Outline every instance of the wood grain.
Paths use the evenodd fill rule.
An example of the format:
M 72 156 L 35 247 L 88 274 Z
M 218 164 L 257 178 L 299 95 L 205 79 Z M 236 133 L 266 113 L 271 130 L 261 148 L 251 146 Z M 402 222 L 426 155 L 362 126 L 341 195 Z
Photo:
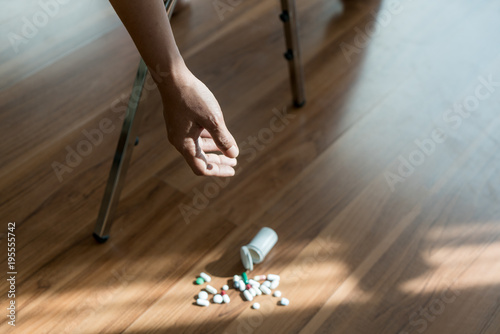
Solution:
M 8 43 L 0 46 L 0 157 L 0 216 L 4 219 L 0 243 L 5 246 L 7 221 L 17 221 L 17 328 L 0 322 L 1 333 L 395 333 L 468 333 L 497 334 L 500 327 L 500 209 L 500 123 L 499 108 L 500 45 L 495 43 L 500 5 L 493 1 L 456 1 L 446 5 L 430 0 L 400 2 L 400 8 L 383 1 L 298 1 L 308 104 L 299 111 L 291 107 L 278 2 L 235 2 L 221 21 L 210 1 L 193 0 L 190 7 L 176 15 L 172 22 L 177 41 L 189 67 L 217 95 L 228 125 L 241 147 L 237 176 L 227 180 L 195 177 L 167 140 L 160 97 L 152 86 L 147 89 L 140 106 L 144 118 L 109 242 L 98 246 L 91 236 L 139 58 L 132 42 L 106 2 L 61 6 L 58 14 L 16 56 Z M 194 304 L 199 288 L 192 283 L 201 270 L 213 275 L 212 285 L 218 288 L 242 271 L 238 250 L 263 226 L 273 227 L 279 235 L 279 243 L 253 273 L 277 273 L 283 277 L 279 288 L 291 302 L 288 307 L 277 306 L 278 298 L 260 296 L 261 310 L 252 310 L 237 291 L 230 290 L 231 303 L 201 308 Z M 73 149 L 106 118 L 113 127 L 81 162 L 59 180 L 52 166 L 54 162 L 66 163 L 67 147 Z M 33 1 L 11 5 L 1 15 L 0 36 L 17 30 L 23 17 L 31 17 L 40 5 Z M 391 188 L 386 173 L 399 174 L 402 159 L 419 162 Z M 468 111 L 451 113 L 457 104 L 472 103 L 479 87 L 489 95 Z M 375 16 L 384 22 L 378 33 L 362 38 Z M 444 142 L 428 144 L 436 128 L 447 134 Z M 288 115 L 279 130 L 269 132 L 279 113 Z M 6 281 L 1 281 L 0 305 L 8 305 Z M 359 51 L 347 57 L 341 48 L 348 44 Z M 187 219 L 179 208 L 194 207 Z M 427 153 L 415 153 L 425 141 Z M 0 267 L 7 268 L 7 258 L 2 254 Z M 194 202 L 201 192 L 207 201 Z

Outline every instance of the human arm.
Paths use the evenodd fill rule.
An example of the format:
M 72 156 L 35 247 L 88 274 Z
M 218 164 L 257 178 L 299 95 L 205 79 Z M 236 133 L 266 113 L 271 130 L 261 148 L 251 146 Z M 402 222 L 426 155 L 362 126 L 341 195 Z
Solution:
M 143 59 L 151 71 L 160 93 L 164 107 L 163 111 L 170 143 L 180 152 L 195 174 L 199 175 L 228 176 L 234 175 L 235 159 L 239 153 L 237 144 L 225 124 L 221 109 L 216 99 L 208 88 L 188 70 L 177 47 L 162 0 L 109 0 L 132 38 Z M 217 150 L 221 151 L 223 155 L 211 153 Z

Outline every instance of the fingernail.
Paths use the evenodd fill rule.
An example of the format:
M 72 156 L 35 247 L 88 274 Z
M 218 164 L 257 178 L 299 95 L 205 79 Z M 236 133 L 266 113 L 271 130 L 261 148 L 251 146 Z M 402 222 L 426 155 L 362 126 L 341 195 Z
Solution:
M 239 152 L 238 148 L 236 148 L 238 147 L 234 145 L 228 150 L 227 151 L 227 155 L 234 158 L 238 156 Z

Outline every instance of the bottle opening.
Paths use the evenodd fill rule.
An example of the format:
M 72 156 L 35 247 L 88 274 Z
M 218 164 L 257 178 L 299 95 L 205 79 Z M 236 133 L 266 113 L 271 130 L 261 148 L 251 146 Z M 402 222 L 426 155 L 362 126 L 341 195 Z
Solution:
M 253 263 L 260 263 L 263 259 L 262 253 L 259 251 L 251 247 L 248 248 L 253 261 Z

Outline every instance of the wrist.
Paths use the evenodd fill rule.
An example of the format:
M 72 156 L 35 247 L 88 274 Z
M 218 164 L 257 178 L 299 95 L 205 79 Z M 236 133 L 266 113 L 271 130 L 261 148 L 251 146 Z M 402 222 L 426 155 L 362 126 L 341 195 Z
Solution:
M 169 71 L 167 75 L 162 75 L 156 83 L 163 102 L 169 101 L 171 102 L 176 100 L 183 95 L 183 94 L 189 87 L 193 87 L 194 83 L 193 80 L 194 76 L 183 62 L 177 66 Z
M 185 64 L 183 59 L 179 56 L 172 60 L 167 63 L 161 64 L 157 64 L 155 68 L 148 66 L 150 72 L 153 79 L 158 87 L 160 91 L 166 87 L 172 87 L 172 85 L 177 85 L 182 82 L 186 80 L 190 72 Z

